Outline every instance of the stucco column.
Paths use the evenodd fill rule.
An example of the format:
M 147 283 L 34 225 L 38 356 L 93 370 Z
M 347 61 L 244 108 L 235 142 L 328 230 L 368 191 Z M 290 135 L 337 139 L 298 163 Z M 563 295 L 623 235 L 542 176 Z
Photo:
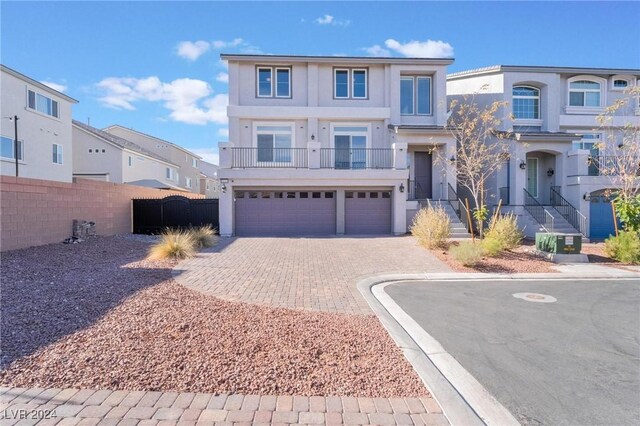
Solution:
M 510 204 L 514 206 L 520 206 L 524 205 L 524 199 L 523 188 L 526 188 L 526 168 L 521 170 L 520 165 L 524 161 L 526 165 L 526 153 L 521 144 L 514 142 L 512 144 L 513 150 L 509 164 L 510 188 Z M 522 207 L 518 207 L 515 211 L 520 211 Z
M 345 235 L 345 189 L 338 189 L 336 192 L 336 235 Z
M 219 232 L 222 237 L 229 237 L 233 235 L 233 222 L 234 218 L 233 203 L 233 189 L 232 184 L 229 182 L 223 185 L 227 188 L 219 194 Z
M 396 142 L 392 144 L 393 154 L 393 168 L 399 170 L 403 170 L 407 168 L 407 143 L 400 142 Z
M 313 141 L 315 142 L 308 142 L 307 146 L 308 162 L 308 169 L 320 169 L 320 149 L 321 145 L 320 142 Z
M 219 156 L 220 169 L 228 169 L 232 168 L 232 149 L 234 145 L 232 142 L 218 142 Z
M 400 192 L 400 181 L 393 187 L 392 202 L 392 230 L 394 235 L 405 235 L 407 228 L 406 219 L 407 213 L 407 196 L 406 192 L 407 188 L 405 188 L 405 192 Z

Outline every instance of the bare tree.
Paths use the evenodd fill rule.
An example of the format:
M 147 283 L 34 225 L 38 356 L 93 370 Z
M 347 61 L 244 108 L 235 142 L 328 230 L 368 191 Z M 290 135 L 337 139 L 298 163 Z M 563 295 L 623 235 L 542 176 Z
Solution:
M 510 133 L 498 131 L 502 120 L 499 116 L 501 110 L 509 104 L 504 101 L 496 101 L 486 106 L 479 106 L 476 102 L 475 95 L 464 96 L 462 101 L 453 100 L 450 105 L 450 130 L 457 142 L 455 153 L 447 153 L 446 155 L 455 155 L 458 184 L 467 189 L 473 199 L 473 215 L 476 222 L 478 231 L 482 236 L 484 220 L 488 217 L 488 208 L 486 203 L 487 189 L 486 184 L 490 177 L 500 170 L 509 155 L 509 144 L 506 140 Z M 441 158 L 440 161 L 448 161 Z
M 633 86 L 624 90 L 624 96 L 605 109 L 597 118 L 599 129 L 603 134 L 603 140 L 596 145 L 599 150 L 598 157 L 590 159 L 591 163 L 596 165 L 601 175 L 608 176 L 614 189 L 615 201 L 618 215 L 625 225 L 634 228 L 640 227 L 640 117 L 634 109 L 633 104 L 636 103 L 636 108 L 640 110 L 640 86 Z

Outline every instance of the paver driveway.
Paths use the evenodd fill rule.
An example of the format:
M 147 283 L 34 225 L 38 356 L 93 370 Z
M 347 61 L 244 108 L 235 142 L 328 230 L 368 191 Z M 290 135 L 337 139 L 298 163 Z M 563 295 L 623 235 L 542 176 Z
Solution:
M 356 284 L 362 278 L 388 272 L 418 273 L 423 272 L 449 272 L 450 268 L 419 246 L 411 236 L 398 237 L 362 237 L 296 238 L 234 238 L 224 239 L 215 247 L 201 252 L 194 258 L 180 263 L 174 270 L 176 280 L 187 287 L 224 299 L 272 306 L 355 314 L 373 314 L 367 303 L 358 292 Z

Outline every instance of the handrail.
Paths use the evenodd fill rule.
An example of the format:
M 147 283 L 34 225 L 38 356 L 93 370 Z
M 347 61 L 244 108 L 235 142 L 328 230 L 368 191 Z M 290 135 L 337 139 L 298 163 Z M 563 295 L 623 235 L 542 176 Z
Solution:
M 586 217 L 580 212 L 560 194 L 561 193 L 553 185 L 551 188 L 551 195 L 550 200 L 553 207 L 577 230 L 584 236 L 586 237 L 587 221 Z
M 524 207 L 527 212 L 541 225 L 549 232 L 553 232 L 554 228 L 554 217 L 538 202 L 536 198 L 529 193 L 526 188 L 523 188 L 524 194 Z
M 462 201 L 458 196 L 457 193 L 450 183 L 448 183 L 448 193 L 447 200 L 453 209 L 457 216 L 460 221 L 464 224 L 469 233 L 473 233 L 473 224 L 470 224 L 468 218 L 471 216 L 467 214 L 467 208 Z

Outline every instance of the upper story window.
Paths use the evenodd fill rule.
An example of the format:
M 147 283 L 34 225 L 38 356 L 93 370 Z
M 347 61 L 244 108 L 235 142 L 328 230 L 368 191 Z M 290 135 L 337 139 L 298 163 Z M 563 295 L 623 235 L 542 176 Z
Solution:
M 291 151 L 293 139 L 293 126 L 290 124 L 274 124 L 272 125 L 255 125 L 255 142 L 257 149 L 257 162 L 291 162 Z
M 402 76 L 400 83 L 400 109 L 401 115 L 431 115 L 431 77 L 427 76 Z
M 588 80 L 577 80 L 569 82 L 569 106 L 578 107 L 601 107 L 601 90 L 602 86 L 599 82 Z
M 291 97 L 291 69 L 287 67 L 257 67 L 257 97 L 266 97 L 289 98 Z
M 166 179 L 172 180 L 173 178 L 173 169 L 169 167 L 167 167 L 166 170 Z
M 334 70 L 334 98 L 339 99 L 366 99 L 368 96 L 368 76 L 367 69 L 362 69 L 338 68 Z
M 1 139 L 0 152 L 0 156 L 7 159 L 11 159 L 15 160 L 15 143 L 14 139 L 2 136 Z M 18 140 L 18 160 L 24 160 L 24 150 L 23 141 Z
M 48 97 L 34 91 L 28 89 L 28 108 L 53 117 L 59 118 L 59 106 L 58 102 Z
M 196 158 L 192 158 L 192 167 L 196 168 L 197 166 L 197 160 Z
M 573 141 L 573 149 L 580 149 L 589 150 L 593 153 L 597 153 L 599 151 L 599 147 L 601 139 L 601 134 L 597 133 L 586 133 L 581 135 L 581 141 Z
M 613 81 L 613 86 L 614 88 L 623 89 L 627 87 L 628 87 L 629 83 L 627 80 L 619 79 L 617 79 Z
M 540 119 L 540 90 L 536 88 L 527 86 L 514 86 L 512 90 L 513 104 L 513 114 L 515 119 Z
M 53 163 L 58 164 L 63 164 L 63 149 L 62 145 L 57 144 L 53 144 L 52 153 L 52 159 Z
M 192 179 L 189 177 L 185 177 L 185 186 L 188 188 L 192 188 Z
M 133 160 L 131 156 L 128 156 L 128 166 L 132 166 Z

